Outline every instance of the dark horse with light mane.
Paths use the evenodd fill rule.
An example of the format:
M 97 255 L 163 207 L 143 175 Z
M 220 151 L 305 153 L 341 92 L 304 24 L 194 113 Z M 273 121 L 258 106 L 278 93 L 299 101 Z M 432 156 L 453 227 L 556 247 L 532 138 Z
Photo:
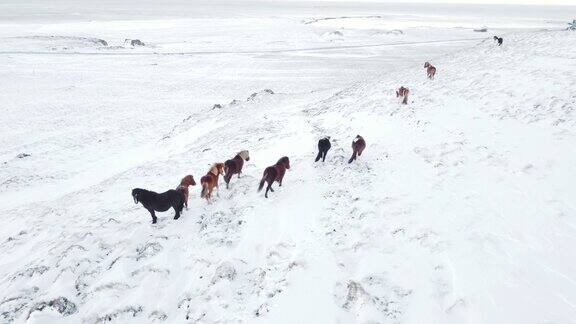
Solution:
M 397 99 L 398 98 L 402 98 L 402 104 L 408 104 L 408 101 L 409 89 L 405 87 L 401 86 L 396 92 Z
M 501 46 L 503 42 L 503 38 L 496 36 L 493 37 L 494 41 L 499 45 L 497 46 Z
M 238 174 L 238 178 L 240 178 L 240 174 L 242 173 L 242 169 L 245 161 L 249 161 L 250 159 L 248 150 L 243 150 L 236 155 L 233 159 L 225 161 L 224 166 L 224 179 L 226 184 L 226 188 L 229 189 L 229 183 L 231 179 L 234 174 Z
M 268 191 L 274 192 L 272 185 L 276 180 L 279 184 L 279 186 L 283 186 L 282 185 L 283 178 L 287 169 L 290 169 L 290 163 L 288 157 L 284 156 L 274 165 L 266 168 L 264 172 L 258 188 L 259 193 L 263 189 L 265 181 L 269 184 L 266 189 L 265 196 L 267 198 Z
M 153 225 L 158 221 L 154 211 L 164 212 L 171 208 L 175 209 L 175 215 L 174 219 L 178 219 L 183 208 L 184 204 L 184 198 L 181 192 L 174 190 L 169 190 L 163 193 L 159 193 L 139 188 L 132 189 L 132 195 L 135 203 L 140 202 L 151 214 Z
M 353 152 L 352 156 L 347 163 L 352 163 L 355 159 L 356 161 L 357 156 L 361 156 L 362 153 L 366 146 L 366 143 L 362 136 L 358 135 L 357 135 L 355 139 L 353 140 L 352 145 Z

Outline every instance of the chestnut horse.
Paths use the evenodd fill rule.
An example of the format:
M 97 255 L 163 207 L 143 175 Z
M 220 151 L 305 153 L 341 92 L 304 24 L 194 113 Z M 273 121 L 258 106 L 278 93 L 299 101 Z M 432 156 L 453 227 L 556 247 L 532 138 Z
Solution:
M 218 188 L 218 181 L 219 175 L 223 174 L 224 163 L 214 163 L 211 167 L 207 174 L 201 178 L 201 183 L 202 189 L 201 194 L 201 198 L 205 198 L 210 202 L 211 195 L 214 188 Z
M 434 77 L 436 73 L 436 68 L 428 62 L 425 62 L 424 67 L 425 68 L 427 69 L 427 75 L 429 79 L 434 79 Z
M 402 98 L 402 104 L 406 104 L 408 103 L 408 99 L 409 89 L 402 86 L 396 91 L 396 94 L 397 98 L 400 97 Z
M 348 162 L 349 163 L 354 162 L 352 161 L 356 160 L 357 156 L 361 156 L 362 153 L 366 146 L 366 143 L 362 136 L 358 135 L 357 135 L 355 139 L 353 140 L 352 145 L 353 152 L 352 156 Z
M 181 181 L 179 185 L 177 186 L 176 190 L 182 194 L 184 199 L 184 204 L 186 208 L 187 209 L 188 209 L 188 205 L 187 205 L 189 194 L 188 186 L 193 186 L 197 185 L 192 175 L 186 175 Z
M 236 155 L 233 159 L 225 161 L 224 166 L 224 173 L 225 171 L 224 179 L 226 183 L 226 187 L 228 190 L 231 178 L 234 174 L 238 174 L 238 178 L 240 178 L 240 174 L 242 173 L 242 169 L 245 161 L 249 161 L 250 159 L 248 150 L 243 150 Z
M 275 181 L 279 182 L 279 186 L 282 186 L 282 182 L 286 171 L 286 169 L 290 169 L 290 163 L 288 157 L 284 156 L 274 165 L 266 168 L 264 172 L 258 188 L 258 193 L 262 190 L 265 182 L 269 183 L 266 189 L 265 196 L 267 198 L 268 191 L 274 192 L 272 185 Z

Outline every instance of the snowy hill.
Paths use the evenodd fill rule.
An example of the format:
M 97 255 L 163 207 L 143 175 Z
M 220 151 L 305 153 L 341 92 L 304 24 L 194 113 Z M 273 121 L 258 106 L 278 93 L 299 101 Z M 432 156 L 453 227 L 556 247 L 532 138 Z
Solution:
M 134 116 L 161 108 L 151 104 L 120 118 L 114 136 L 125 140 L 102 159 L 98 132 L 106 133 L 107 116 L 122 113 L 107 106 L 131 104 L 132 93 L 115 93 L 112 86 L 102 89 L 102 120 L 83 120 L 81 115 L 72 122 L 93 127 L 80 142 L 58 143 L 70 149 L 53 160 L 55 140 L 68 137 L 56 125 L 82 103 L 82 75 L 73 75 L 79 80 L 75 98 L 46 98 L 46 105 L 67 99 L 71 109 L 34 125 L 52 134 L 50 138 L 35 138 L 25 120 L 9 120 L 19 131 L 4 139 L 2 197 L 4 225 L 0 230 L 2 261 L 0 267 L 0 322 L 37 323 L 150 323 L 576 323 L 576 265 L 572 248 L 576 243 L 575 198 L 572 182 L 575 178 L 576 34 L 564 30 L 509 34 L 501 49 L 488 39 L 431 61 L 439 70 L 435 81 L 426 80 L 422 64 L 409 64 L 336 92 L 334 86 L 311 92 L 261 91 L 216 109 L 209 105 L 177 123 L 174 108 L 166 109 L 166 119 L 143 122 Z M 129 196 L 134 186 L 160 191 L 175 187 L 181 177 L 191 172 L 198 183 L 211 163 L 228 159 L 244 148 L 251 152 L 241 179 L 233 178 L 229 191 L 222 187 L 211 205 L 199 198 L 200 186 L 192 187 L 189 208 L 180 220 L 172 220 L 173 212 L 159 214 L 159 223 L 153 226 L 148 213 Z M 292 160 L 283 185 L 266 199 L 255 189 L 264 169 L 285 154 Z M 367 140 L 367 150 L 355 163 L 347 164 L 352 139 L 359 133 Z M 317 140 L 326 134 L 332 137 L 332 148 L 325 163 L 314 163 Z M 11 144 L 21 137 L 27 140 L 18 149 L 43 148 L 28 157 L 13 158 Z M 400 106 L 393 92 L 402 85 L 412 89 L 409 106 Z M 147 127 L 166 130 L 151 141 L 137 137 Z M 180 111 L 185 111 L 185 88 L 168 80 L 172 90 L 183 95 Z M 142 95 L 156 100 L 164 95 L 152 88 Z M 22 113 L 32 114 L 28 98 L 23 98 Z M 153 75 L 155 65 L 144 67 Z M 125 70 L 127 83 L 134 82 Z

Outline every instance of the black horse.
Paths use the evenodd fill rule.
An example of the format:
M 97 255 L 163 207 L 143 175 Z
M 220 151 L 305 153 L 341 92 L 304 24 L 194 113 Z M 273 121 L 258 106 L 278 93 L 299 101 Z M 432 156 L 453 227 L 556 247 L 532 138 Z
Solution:
M 154 211 L 164 212 L 171 208 L 175 209 L 175 215 L 174 219 L 178 219 L 183 208 L 184 204 L 184 198 L 181 192 L 174 190 L 169 190 L 163 193 L 157 193 L 143 189 L 137 188 L 132 190 L 132 195 L 135 203 L 140 202 L 151 214 L 153 225 L 158 221 Z
M 317 156 L 315 160 L 315 162 L 319 161 L 322 157 L 322 162 L 324 162 L 328 151 L 331 147 L 330 138 L 329 136 L 323 138 L 318 141 L 318 149 L 319 151 Z
M 494 41 L 496 41 L 499 47 L 500 46 L 501 46 L 503 42 L 503 38 L 496 36 L 493 37 Z

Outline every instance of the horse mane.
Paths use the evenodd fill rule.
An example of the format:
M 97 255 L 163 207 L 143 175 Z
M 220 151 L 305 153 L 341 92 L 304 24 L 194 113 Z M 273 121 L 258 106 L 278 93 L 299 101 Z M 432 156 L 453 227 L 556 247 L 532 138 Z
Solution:
M 194 178 L 190 175 L 186 175 L 186 176 L 182 178 L 180 182 L 179 187 L 183 187 L 187 185 L 192 185 L 193 179 Z
M 249 158 L 249 151 L 247 150 L 242 150 L 244 151 L 241 151 L 236 155 L 239 156 L 244 160 L 248 160 L 246 159 Z
M 280 164 L 284 165 L 289 164 L 289 158 L 286 156 L 285 156 L 281 158 L 277 161 L 276 165 L 280 165 Z
M 223 166 L 223 164 L 221 163 L 214 163 L 210 168 L 209 173 L 211 173 L 217 176 L 220 174 L 219 168 L 220 170 Z
M 135 188 L 132 190 L 133 194 L 136 193 L 148 193 L 152 191 L 150 191 L 145 189 L 139 188 Z

